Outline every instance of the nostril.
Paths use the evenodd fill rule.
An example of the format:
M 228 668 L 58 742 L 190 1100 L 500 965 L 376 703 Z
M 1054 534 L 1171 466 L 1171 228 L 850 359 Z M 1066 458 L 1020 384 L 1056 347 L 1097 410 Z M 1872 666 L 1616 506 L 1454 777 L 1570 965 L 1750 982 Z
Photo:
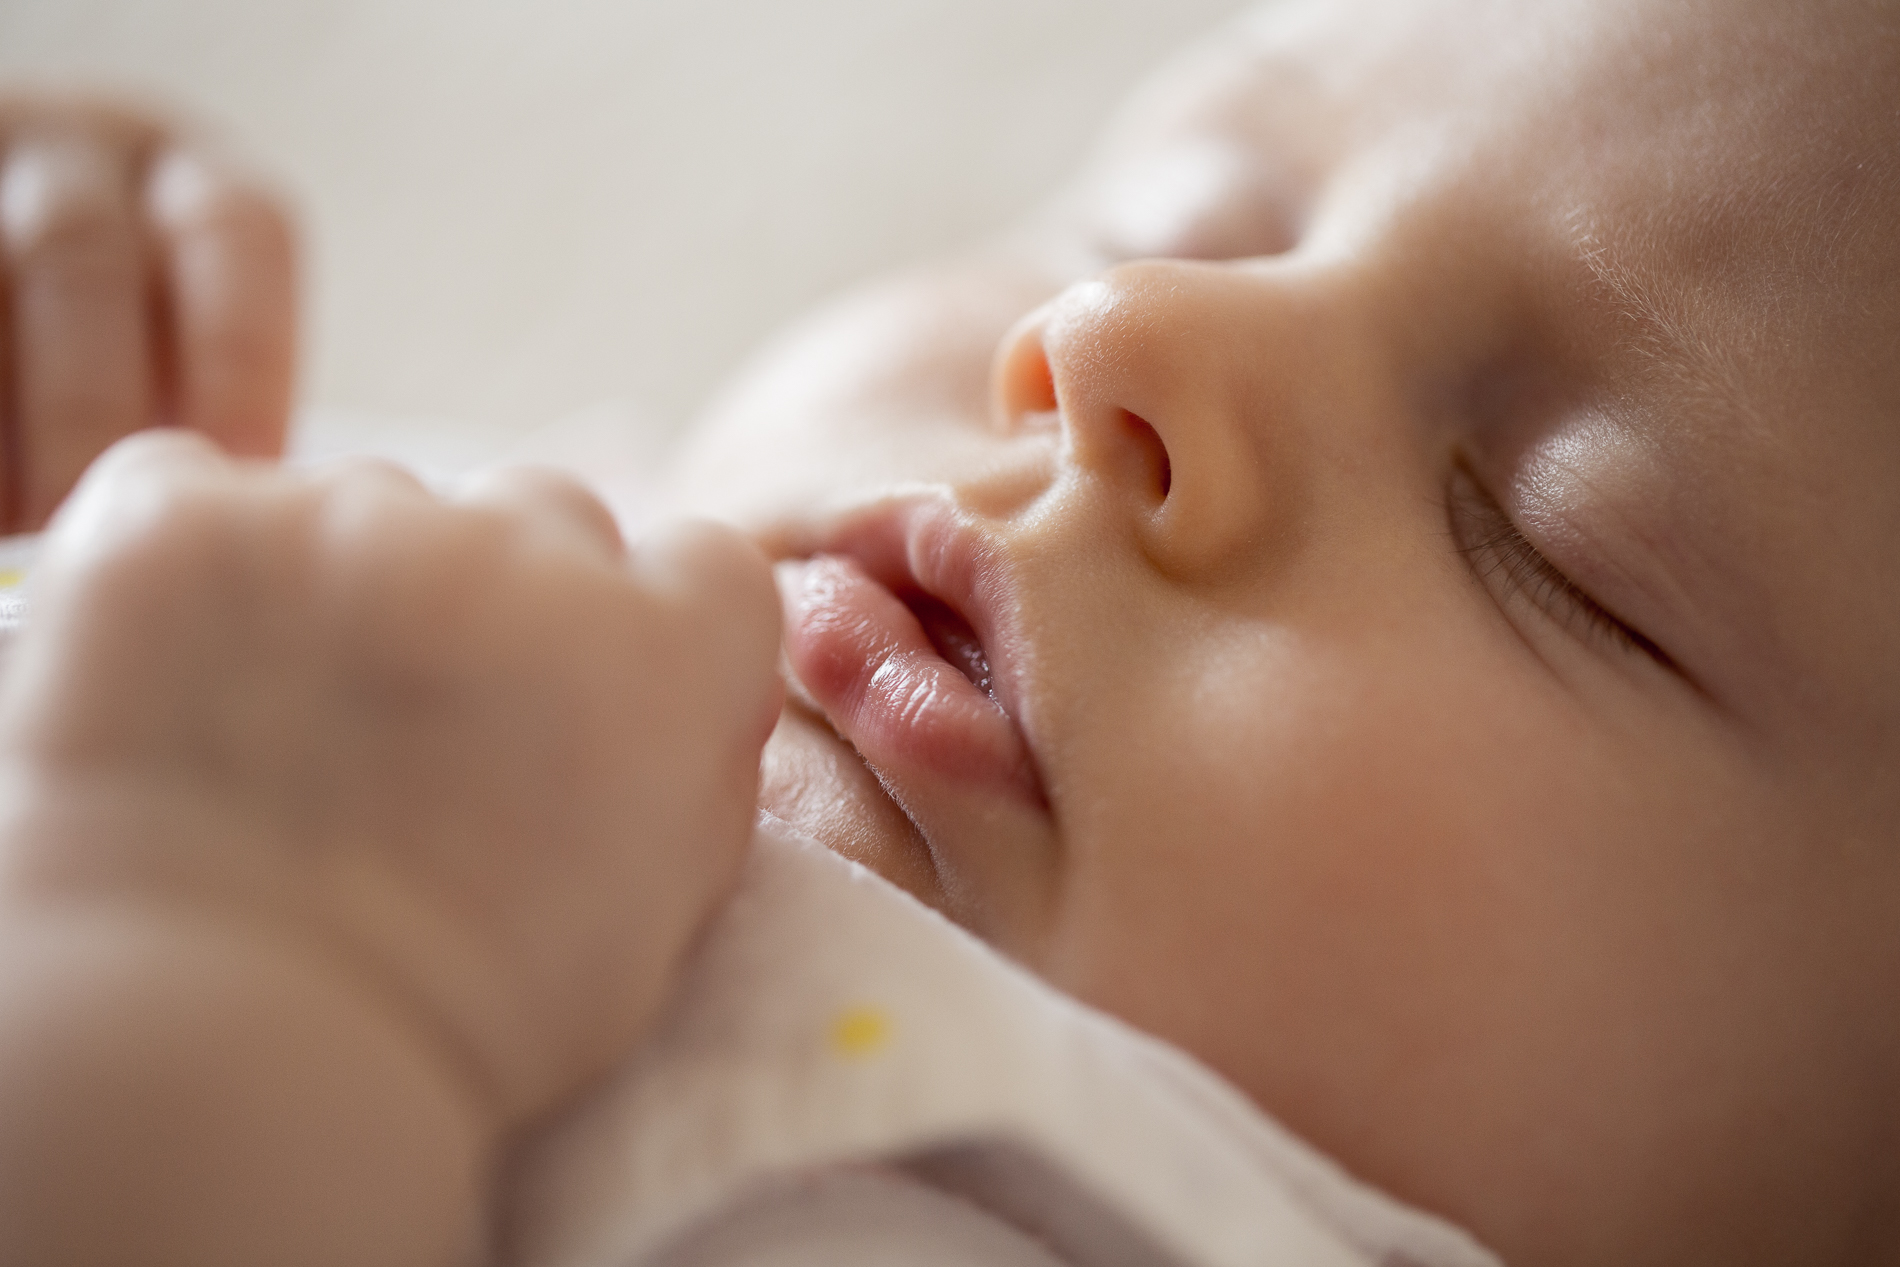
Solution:
M 1123 424 L 1128 434 L 1129 443 L 1125 446 L 1133 461 L 1139 465 L 1140 486 L 1151 489 L 1156 502 L 1165 501 L 1171 490 L 1171 461 L 1166 447 L 1158 433 L 1148 422 L 1132 412 L 1123 411 Z
M 1030 412 L 1048 412 L 1058 408 L 1058 398 L 1052 370 L 1045 355 L 1037 354 L 1022 368 L 1019 388 L 1026 410 Z
M 993 370 L 993 401 L 998 420 L 1005 430 L 1011 429 L 1026 417 L 1054 412 L 1060 406 L 1054 373 L 1041 337 L 1040 311 L 1026 318 L 1003 339 Z

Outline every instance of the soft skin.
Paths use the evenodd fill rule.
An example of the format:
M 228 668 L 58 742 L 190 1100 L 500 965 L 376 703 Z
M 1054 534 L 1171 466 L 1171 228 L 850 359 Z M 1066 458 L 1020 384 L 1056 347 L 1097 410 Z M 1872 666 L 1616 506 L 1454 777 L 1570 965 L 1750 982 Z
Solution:
M 0 1258 L 11 1264 L 432 1264 L 492 1261 L 506 1235 L 495 1200 L 510 1141 L 635 1047 L 703 916 L 722 900 L 750 833 L 760 748 L 778 711 L 777 606 L 759 553 L 731 531 L 683 526 L 626 547 L 607 509 L 571 480 L 545 471 L 489 474 L 438 498 L 405 473 L 371 462 L 293 473 L 238 457 L 275 457 L 285 436 L 296 326 L 291 218 L 267 186 L 202 135 L 106 100 L 41 90 L 0 95 L 0 517 L 7 529 L 38 526 L 88 469 L 51 523 L 31 580 L 31 619 L 0 656 Z
M 1358 1174 L 1469 1227 L 1514 1264 L 1900 1263 L 1900 782 L 1900 368 L 1900 17 L 1872 0 L 1390 4 L 1273 7 L 1173 66 L 1132 105 L 1086 177 L 1049 212 L 992 248 L 873 287 L 784 337 L 725 400 L 683 460 L 684 501 L 743 523 L 780 559 L 793 697 L 766 754 L 765 804 L 914 890 L 1064 987 L 1196 1053 Z M 956 611 L 984 645 L 998 721 L 973 721 L 979 690 L 931 652 L 925 596 Z
M 369 462 L 302 474 L 236 462 L 199 437 L 168 430 L 125 439 L 94 464 L 53 522 L 33 577 L 33 619 L 7 653 L 0 703 L 0 1211 L 0 1254 L 9 1264 L 450 1264 L 496 1258 L 495 1187 L 513 1134 L 556 1108 L 636 1046 L 701 921 L 728 889 L 752 824 L 759 750 L 778 710 L 776 605 L 763 559 L 728 529 L 679 527 L 626 548 L 605 508 L 568 479 L 525 471 L 483 478 L 440 500 L 403 472 Z

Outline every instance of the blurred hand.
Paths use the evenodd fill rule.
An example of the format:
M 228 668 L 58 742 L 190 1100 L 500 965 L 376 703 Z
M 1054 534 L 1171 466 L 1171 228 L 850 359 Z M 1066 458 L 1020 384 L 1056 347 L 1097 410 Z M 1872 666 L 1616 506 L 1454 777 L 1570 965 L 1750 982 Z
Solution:
M 144 112 L 98 99 L 54 92 L 0 91 L 0 461 L 0 530 L 19 531 L 40 527 L 92 459 L 133 430 L 164 422 L 201 430 L 236 455 L 275 456 L 281 450 L 287 422 L 296 342 L 294 242 L 287 212 L 265 186 L 208 144 Z
M 490 476 L 446 503 L 391 466 L 365 462 L 311 475 L 233 461 L 192 435 L 166 431 L 128 439 L 97 463 L 53 523 L 35 571 L 33 619 L 13 649 L 0 708 L 0 771 L 9 774 L 16 894 L 171 903 L 330 952 L 356 984 L 395 992 L 408 1033 L 469 1074 L 504 1126 L 541 1111 L 625 1052 L 662 998 L 691 934 L 729 885 L 750 832 L 760 751 L 778 713 L 778 603 L 763 556 L 730 530 L 684 526 L 627 551 L 605 509 L 573 481 L 532 470 Z

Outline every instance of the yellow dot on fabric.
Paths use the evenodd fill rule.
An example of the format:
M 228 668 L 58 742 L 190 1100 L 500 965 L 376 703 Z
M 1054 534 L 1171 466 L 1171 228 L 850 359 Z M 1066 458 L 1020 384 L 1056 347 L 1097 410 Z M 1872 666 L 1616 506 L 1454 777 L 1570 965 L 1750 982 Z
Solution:
M 848 1059 L 862 1059 L 875 1055 L 889 1044 L 893 1027 L 891 1019 L 883 1009 L 872 1006 L 854 1006 L 842 1010 L 834 1017 L 830 1029 L 830 1043 L 835 1054 Z
M 0 588 L 11 588 L 19 585 L 25 580 L 25 571 L 20 569 L 0 569 Z

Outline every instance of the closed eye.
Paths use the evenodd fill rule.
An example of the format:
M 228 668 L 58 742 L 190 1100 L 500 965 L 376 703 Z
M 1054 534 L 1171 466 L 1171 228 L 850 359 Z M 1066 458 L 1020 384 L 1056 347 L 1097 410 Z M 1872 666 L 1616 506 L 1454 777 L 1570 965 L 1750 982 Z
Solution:
M 1657 644 L 1606 609 L 1553 564 L 1532 543 L 1500 505 L 1462 463 L 1456 465 L 1450 486 L 1447 511 L 1454 541 L 1474 571 L 1507 609 L 1514 601 L 1525 600 L 1575 637 L 1647 656 L 1673 672 L 1682 672 L 1671 657 Z

